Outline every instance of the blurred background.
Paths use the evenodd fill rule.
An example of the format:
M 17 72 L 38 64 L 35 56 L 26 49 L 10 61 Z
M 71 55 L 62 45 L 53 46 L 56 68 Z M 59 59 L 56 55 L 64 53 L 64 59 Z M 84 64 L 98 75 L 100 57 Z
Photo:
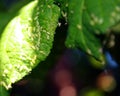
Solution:
M 120 33 L 111 33 L 109 37 L 108 38 L 106 45 L 104 49 L 104 54 L 103 58 L 105 59 L 105 64 L 103 64 L 99 62 L 92 57 L 89 56 L 77 49 L 67 49 L 64 44 L 65 39 L 67 35 L 66 31 L 68 26 L 64 20 L 60 19 L 59 21 L 62 25 L 56 29 L 56 32 L 53 44 L 53 47 L 50 54 L 45 61 L 41 62 L 37 67 L 32 70 L 33 71 L 21 80 L 12 85 L 12 89 L 10 89 L 11 96 L 120 96 L 120 42 L 119 44 L 120 38 Z M 2 35 L 2 31 L 11 18 L 15 15 L 11 13 L 12 9 L 17 11 L 22 6 L 30 1 L 31 0 L 0 0 L 0 22 L 2 22 L 2 24 L 0 24 L 0 30 Z M 109 46 L 111 42 L 112 42 L 114 41 L 115 45 L 116 46 L 110 47 Z M 15 3 L 17 2 L 23 2 L 23 4 L 19 3 L 21 4 Z M 101 36 L 102 39 L 105 36 Z M 7 14 L 11 14 L 12 15 L 7 15 Z M 114 36 L 114 40 L 113 39 Z

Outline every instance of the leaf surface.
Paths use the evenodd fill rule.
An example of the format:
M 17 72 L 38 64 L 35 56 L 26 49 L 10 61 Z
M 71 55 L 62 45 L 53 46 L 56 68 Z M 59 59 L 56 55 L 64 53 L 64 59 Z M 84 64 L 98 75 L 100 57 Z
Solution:
M 8 89 L 12 86 L 10 85 L 21 79 L 26 75 L 30 73 L 33 68 L 37 66 L 39 62 L 43 61 L 48 55 L 50 52 L 52 45 L 52 44 L 54 37 L 55 29 L 56 29 L 59 16 L 59 12 L 60 12 L 59 8 L 55 5 L 54 5 L 52 0 L 47 1 L 45 0 L 36 0 L 29 3 L 20 9 L 19 13 L 12 19 L 6 27 L 1 36 L 0 43 L 0 86 L 4 86 L 7 90 Z
M 102 54 L 102 45 L 100 41 L 100 37 L 99 39 L 96 35 L 105 34 L 109 31 L 109 29 L 120 21 L 120 0 L 103 0 L 105 1 L 100 0 L 94 1 L 96 0 L 69 0 L 66 4 L 68 3 L 68 12 L 67 10 L 68 18 L 68 35 L 65 43 L 67 47 L 72 48 L 78 48 L 82 50 L 90 55 L 94 56 L 96 59 L 101 60 Z

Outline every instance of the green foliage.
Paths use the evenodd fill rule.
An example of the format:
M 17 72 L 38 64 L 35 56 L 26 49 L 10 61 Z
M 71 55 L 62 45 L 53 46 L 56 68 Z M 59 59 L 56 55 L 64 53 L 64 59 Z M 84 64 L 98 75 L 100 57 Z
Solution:
M 1 86 L 0 87 L 0 96 L 9 96 L 9 94 L 5 87 Z
M 103 45 L 99 37 L 99 35 L 104 35 L 109 34 L 109 31 L 114 29 L 114 31 L 116 27 L 112 28 L 120 21 L 120 0 L 103 0 L 105 1 L 99 0 L 53 0 L 23 0 L 25 1 L 14 5 L 8 12 L 0 12 L 0 67 L 0 88 L 1 88 L 0 92 L 0 96 L 2 96 L 3 87 L 1 87 L 2 85 L 3 86 L 7 89 L 11 88 L 11 84 L 21 79 L 26 75 L 30 73 L 33 68 L 34 68 L 49 55 L 53 40 L 54 40 L 54 36 L 56 28 L 57 27 L 59 18 L 65 19 L 66 22 L 68 26 L 68 28 L 67 33 L 68 31 L 67 37 L 65 43 L 66 47 L 71 48 L 77 48 L 81 50 L 99 60 L 103 62 L 104 62 L 103 55 Z M 60 17 L 60 13 L 61 11 L 61 15 Z M 23 7 L 21 6 L 26 5 Z
M 103 1 L 99 0 L 100 1 L 86 0 L 69 0 L 68 5 L 68 23 L 69 25 L 68 30 L 68 34 L 66 42 L 66 45 L 70 48 L 76 48 L 76 47 L 83 50 L 84 52 L 88 53 L 88 54 L 93 56 L 97 59 L 102 61 L 102 59 L 101 55 L 103 54 L 102 51 L 102 45 L 99 38 L 96 37 L 96 35 L 105 34 L 107 34 L 111 27 L 112 26 L 116 24 L 120 19 L 120 6 L 117 4 L 120 4 L 120 1 L 115 0 L 117 1 L 107 0 Z
M 0 12 L 0 22 L 3 22 L 1 23 L 0 24 L 0 37 L 1 35 L 3 30 L 9 20 L 10 20 L 11 16 L 10 17 L 9 13 L 4 12 Z M 4 20 L 3 18 L 4 16 Z
M 42 0 L 38 1 L 36 0 L 31 2 L 22 8 L 18 13 L 9 23 L 6 27 L 2 34 L 0 41 L 0 57 L 1 61 L 0 66 L 0 85 L 2 85 L 8 89 L 9 88 L 10 88 L 12 83 L 14 83 L 19 80 L 30 72 L 38 63 L 42 61 L 47 57 L 50 52 L 50 48 L 51 49 L 54 36 L 55 28 L 56 28 L 59 15 L 59 8 L 55 5 L 54 5 L 52 1 L 47 2 Z
M 87 88 L 83 90 L 82 91 L 79 96 L 105 96 L 105 94 L 101 91 L 100 90 L 91 88 L 92 89 L 89 88 Z

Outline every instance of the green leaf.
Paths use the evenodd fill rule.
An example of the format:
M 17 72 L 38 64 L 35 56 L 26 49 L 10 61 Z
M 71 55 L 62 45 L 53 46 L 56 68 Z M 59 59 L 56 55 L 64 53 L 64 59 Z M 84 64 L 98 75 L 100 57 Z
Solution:
M 85 0 L 84 7 L 85 5 L 85 9 L 82 11 L 84 12 L 83 17 L 83 21 L 85 24 L 85 25 L 89 27 L 90 26 L 92 30 L 93 31 L 97 34 L 101 34 L 101 33 L 103 34 L 107 32 L 110 28 L 118 22 L 120 21 L 120 0 L 103 0 L 105 1 L 101 0 L 96 1 L 92 0 Z
M 68 35 L 65 43 L 67 47 L 72 48 L 76 48 L 76 47 L 82 50 L 90 55 L 94 56 L 96 59 L 101 60 L 102 60 L 102 46 L 99 38 L 96 37 L 96 34 L 106 34 L 107 31 L 114 25 L 119 21 L 120 21 L 120 1 L 118 0 L 103 0 L 105 1 L 100 0 L 94 1 L 96 0 L 69 0 L 68 3 Z
M 10 96 L 9 91 L 8 93 L 8 89 L 7 91 L 6 88 L 2 86 L 0 86 L 0 96 Z
M 18 13 L 9 23 L 6 27 L 2 34 L 0 41 L 0 85 L 3 86 L 8 89 L 10 88 L 12 83 L 14 83 L 22 78 L 26 75 L 30 73 L 33 68 L 37 66 L 39 62 L 43 61 L 48 55 L 52 46 L 52 44 L 54 37 L 55 30 L 57 26 L 60 11 L 59 8 L 55 5 L 54 5 L 52 0 L 46 1 L 48 0 L 37 0 L 33 1 L 24 6 Z

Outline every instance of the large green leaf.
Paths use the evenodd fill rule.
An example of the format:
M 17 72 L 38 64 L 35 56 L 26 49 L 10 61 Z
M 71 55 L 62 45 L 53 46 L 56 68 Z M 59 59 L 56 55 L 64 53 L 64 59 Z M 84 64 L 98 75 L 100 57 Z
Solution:
M 102 46 L 100 42 L 99 38 L 97 38 L 95 34 L 106 34 L 110 28 L 114 25 L 119 21 L 120 21 L 120 0 L 103 0 L 105 1 L 99 0 L 68 0 L 68 2 L 66 4 L 68 3 L 68 12 L 67 10 L 68 16 L 68 35 L 66 41 L 66 46 L 70 48 L 76 48 L 76 47 L 81 49 L 85 52 L 91 55 L 100 60 L 101 60 L 102 56 Z
M 52 48 L 52 44 L 54 37 L 55 29 L 56 29 L 59 16 L 59 8 L 55 5 L 54 5 L 52 0 L 46 1 L 48 0 L 34 0 L 23 7 L 18 13 L 18 15 L 13 18 L 6 27 L 1 36 L 0 43 L 0 86 L 3 86 L 8 89 L 10 88 L 12 83 L 14 83 L 22 78 L 30 72 L 38 63 L 42 61 L 47 57 L 50 52 L 51 46 Z

